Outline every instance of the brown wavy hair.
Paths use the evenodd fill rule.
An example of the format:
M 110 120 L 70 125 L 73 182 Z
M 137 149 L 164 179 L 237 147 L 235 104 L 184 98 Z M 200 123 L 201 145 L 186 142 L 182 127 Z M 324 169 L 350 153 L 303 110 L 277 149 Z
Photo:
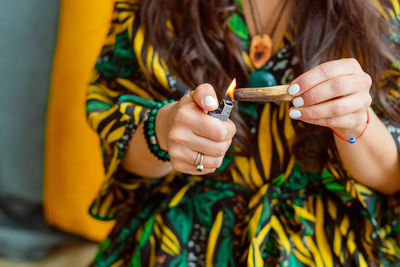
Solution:
M 389 78 L 382 80 L 385 71 L 400 58 L 400 48 L 388 39 L 392 31 L 400 32 L 398 22 L 389 14 L 395 9 L 389 0 L 377 0 L 383 8 L 385 14 L 380 13 L 372 0 L 299 0 L 291 17 L 294 27 L 293 34 L 293 44 L 296 54 L 300 57 L 301 73 L 323 62 L 344 57 L 353 57 L 358 59 L 364 70 L 372 77 L 373 83 L 371 91 L 373 99 L 382 103 L 376 107 L 386 119 L 394 123 L 400 122 L 400 109 L 398 103 L 389 106 L 386 96 L 390 86 L 395 85 Z M 146 42 L 152 44 L 176 76 L 188 86 L 194 88 L 201 83 L 210 82 L 215 88 L 220 98 L 232 77 L 237 77 L 239 87 L 246 84 L 249 70 L 242 58 L 243 48 L 238 37 L 230 29 L 228 25 L 229 17 L 237 11 L 238 7 L 235 0 L 144 0 L 141 5 L 139 13 L 141 25 L 144 25 Z M 309 170 L 321 169 L 327 156 L 325 151 L 333 142 L 328 128 L 308 125 L 298 133 L 292 149 L 298 160 Z M 239 114 L 235 113 L 231 117 L 237 126 L 238 132 L 234 138 L 233 143 L 242 149 L 244 154 L 251 153 L 248 127 Z

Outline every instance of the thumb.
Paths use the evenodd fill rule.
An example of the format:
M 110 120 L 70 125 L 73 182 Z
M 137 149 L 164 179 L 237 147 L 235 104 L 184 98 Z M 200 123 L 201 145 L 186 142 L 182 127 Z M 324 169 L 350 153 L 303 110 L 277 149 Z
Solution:
M 212 111 L 216 109 L 217 109 L 218 105 L 216 94 L 214 89 L 211 85 L 206 83 L 207 84 L 202 84 L 197 87 L 192 93 L 191 95 L 194 102 L 202 109 L 206 111 Z

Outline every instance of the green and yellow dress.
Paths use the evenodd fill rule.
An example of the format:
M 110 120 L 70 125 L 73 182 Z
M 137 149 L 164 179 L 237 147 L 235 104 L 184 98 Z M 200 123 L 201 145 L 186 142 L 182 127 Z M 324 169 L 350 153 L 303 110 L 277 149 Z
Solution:
M 174 172 L 160 179 L 148 179 L 129 174 L 119 166 L 130 139 L 147 111 L 146 105 L 150 100 L 179 99 L 187 90 L 170 72 L 153 47 L 144 45 L 143 29 L 134 17 L 140 3 L 135 0 L 118 0 L 116 4 L 111 29 L 94 71 L 87 95 L 87 114 L 90 125 L 100 136 L 103 151 L 106 180 L 90 209 L 91 216 L 103 220 L 116 220 L 116 224 L 109 236 L 100 246 L 93 263 L 94 266 L 277 266 L 394 266 L 400 259 L 400 223 L 398 197 L 385 197 L 359 184 L 348 176 L 338 161 L 334 151 L 329 151 L 330 163 L 320 172 L 304 172 L 298 165 L 290 149 L 294 138 L 301 124 L 288 118 L 289 103 L 275 103 L 239 104 L 240 113 L 250 124 L 256 147 L 251 157 L 227 155 L 220 169 L 218 178 L 211 179 Z M 293 80 L 298 62 L 286 37 L 286 44 L 271 59 L 263 69 L 271 74 L 266 84 L 286 84 Z M 241 10 L 230 18 L 230 28 L 246 43 L 249 39 Z M 399 98 L 400 72 L 393 68 L 388 71 L 398 80 L 388 97 L 396 104 Z M 399 129 L 388 124 L 395 139 L 399 141 Z M 244 61 L 249 62 L 245 46 L 243 52 Z M 145 83 L 145 72 L 150 81 Z

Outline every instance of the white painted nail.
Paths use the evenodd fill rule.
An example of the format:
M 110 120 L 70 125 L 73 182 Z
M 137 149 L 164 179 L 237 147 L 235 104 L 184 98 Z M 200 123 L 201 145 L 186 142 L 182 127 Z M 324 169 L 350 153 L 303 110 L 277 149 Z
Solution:
M 294 95 L 298 93 L 300 91 L 300 87 L 296 82 L 295 84 L 291 85 L 288 90 L 288 92 L 290 95 Z
M 293 105 L 296 107 L 300 107 L 304 105 L 304 101 L 302 97 L 297 97 L 293 99 Z
M 299 110 L 293 109 L 289 112 L 289 116 L 294 119 L 300 118 L 301 116 L 301 112 Z
M 205 105 L 209 107 L 212 106 L 216 106 L 217 104 L 217 102 L 214 97 L 210 96 L 206 96 L 205 99 Z

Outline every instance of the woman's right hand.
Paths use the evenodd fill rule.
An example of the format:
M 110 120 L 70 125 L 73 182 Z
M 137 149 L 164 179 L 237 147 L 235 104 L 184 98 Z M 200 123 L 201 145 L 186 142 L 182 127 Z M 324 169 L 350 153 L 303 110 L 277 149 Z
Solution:
M 177 102 L 165 106 L 159 110 L 156 119 L 156 129 L 157 137 L 160 147 L 169 152 L 172 167 L 179 172 L 198 175 L 212 173 L 220 166 L 236 132 L 236 128 L 233 122 L 230 120 L 224 122 L 205 113 L 214 110 L 218 107 L 217 98 L 213 87 L 209 84 L 202 84 L 196 88 L 193 92 L 184 96 Z M 204 168 L 202 172 L 197 172 L 195 162 L 199 151 L 204 154 L 203 164 Z

